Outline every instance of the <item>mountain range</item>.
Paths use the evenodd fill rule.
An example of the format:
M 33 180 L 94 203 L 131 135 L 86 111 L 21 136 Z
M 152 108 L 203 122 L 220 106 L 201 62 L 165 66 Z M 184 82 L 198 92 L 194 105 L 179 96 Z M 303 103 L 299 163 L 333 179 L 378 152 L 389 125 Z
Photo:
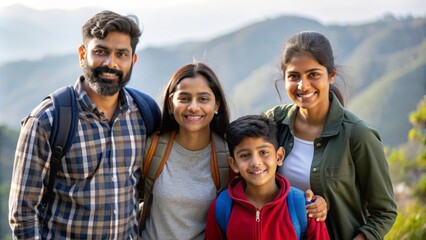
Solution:
M 284 41 L 296 32 L 305 31 L 319 31 L 328 37 L 334 49 L 335 61 L 344 81 L 340 82 L 348 96 L 348 108 L 363 118 L 381 133 L 384 144 L 388 146 L 395 146 L 407 142 L 407 133 L 411 126 L 408 120 L 409 113 L 415 110 L 417 104 L 426 92 L 426 18 L 402 17 L 387 16 L 374 22 L 354 25 L 324 25 L 314 19 L 285 15 L 255 23 L 205 41 L 197 41 L 159 47 L 146 47 L 138 51 L 138 61 L 134 67 L 130 85 L 148 93 L 160 102 L 161 91 L 172 74 L 181 66 L 195 60 L 207 63 L 216 71 L 227 95 L 233 119 L 244 114 L 260 113 L 280 103 L 289 103 L 281 81 L 277 81 L 281 96 L 280 100 L 274 85 L 274 80 L 282 80 L 280 69 L 280 55 Z M 48 94 L 61 86 L 74 84 L 81 72 L 78 61 L 77 48 L 80 35 L 79 31 L 72 31 L 72 38 L 68 29 L 79 29 L 82 24 L 81 20 L 73 22 L 71 16 L 87 16 L 90 11 L 81 9 L 68 13 L 44 12 L 41 19 L 51 19 L 47 22 L 23 17 L 28 9 L 16 6 L 15 13 L 0 11 L 0 36 L 8 36 L 1 40 L 0 44 L 7 42 L 7 49 L 23 56 L 8 61 L 4 54 L 0 66 L 0 124 L 17 128 L 21 119 L 26 115 Z M 44 58 L 37 44 L 51 45 L 51 51 Z M 31 60 L 21 60 L 26 53 Z M 62 28 L 56 23 L 63 23 Z

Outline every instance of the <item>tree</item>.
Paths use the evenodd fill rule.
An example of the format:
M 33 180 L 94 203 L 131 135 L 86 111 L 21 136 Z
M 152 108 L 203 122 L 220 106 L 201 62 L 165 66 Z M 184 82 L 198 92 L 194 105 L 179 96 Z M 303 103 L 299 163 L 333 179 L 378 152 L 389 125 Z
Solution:
M 410 115 L 410 121 L 413 125 L 413 127 L 409 133 L 409 138 L 417 141 L 426 147 L 426 95 L 418 105 L 417 110 Z M 415 196 L 420 200 L 422 204 L 426 203 L 426 169 L 426 150 L 419 154 L 417 159 L 415 169 L 418 180 L 414 187 Z
M 19 136 L 19 130 L 9 128 L 5 126 L 0 126 L 0 239 L 4 240 L 11 239 L 11 231 L 9 227 L 8 220 L 8 201 L 10 185 L 11 176 L 12 174 L 14 154 L 16 146 L 17 141 Z
M 420 149 L 418 156 L 414 159 L 407 158 L 401 149 L 394 150 L 389 156 L 389 160 L 391 167 L 391 171 L 394 173 L 398 172 L 399 174 L 398 179 L 403 181 L 406 186 L 411 186 L 411 191 L 402 194 L 409 194 L 413 201 L 409 204 L 403 205 L 402 209 L 398 209 L 398 216 L 392 229 L 386 237 L 386 239 L 396 239 L 400 240 L 411 239 L 417 240 L 426 239 L 426 198 L 426 125 L 426 95 L 419 103 L 416 111 L 410 114 L 409 119 L 413 126 L 408 134 L 409 140 L 417 142 Z M 400 203 L 397 208 L 400 208 Z

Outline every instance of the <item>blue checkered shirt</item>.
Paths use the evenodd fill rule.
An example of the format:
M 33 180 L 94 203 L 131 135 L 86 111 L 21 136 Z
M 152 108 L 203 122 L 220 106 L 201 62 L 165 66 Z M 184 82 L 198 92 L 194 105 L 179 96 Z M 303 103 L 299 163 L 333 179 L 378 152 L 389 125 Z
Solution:
M 128 93 L 124 90 L 120 92 L 119 105 L 111 122 L 101 113 L 82 88 L 81 77 L 74 87 L 77 94 L 79 114 L 78 126 L 70 150 L 61 161 L 53 191 L 54 195 L 52 203 L 46 217 L 47 226 L 41 227 L 40 217 L 43 210 L 41 204 L 42 195 L 46 188 L 49 174 L 51 151 L 49 143 L 49 139 L 52 126 L 53 106 L 50 99 L 44 101 L 37 107 L 22 122 L 21 132 L 17 146 L 9 202 L 9 218 L 14 238 L 26 239 L 138 239 L 138 194 L 136 190 L 136 185 L 140 178 L 140 161 L 143 156 L 146 129 L 141 115 L 136 104 Z

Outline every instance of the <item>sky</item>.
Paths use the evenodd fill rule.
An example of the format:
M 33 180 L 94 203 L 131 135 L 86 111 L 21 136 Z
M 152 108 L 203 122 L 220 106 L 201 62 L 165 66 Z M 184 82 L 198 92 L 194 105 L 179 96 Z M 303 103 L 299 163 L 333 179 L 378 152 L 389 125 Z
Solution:
M 311 18 L 325 24 L 358 24 L 382 18 L 387 14 L 392 14 L 398 17 L 411 16 L 426 17 L 426 5 L 424 0 L 347 0 L 343 1 L 329 0 L 218 0 L 95 0 L 0 0 L 0 9 L 18 3 L 38 10 L 59 9 L 69 10 L 87 7 L 113 10 L 122 13 L 132 13 L 137 15 L 143 24 L 144 28 L 151 33 L 143 40 L 150 45 L 162 45 L 192 40 L 205 40 L 235 30 L 251 23 L 286 14 Z

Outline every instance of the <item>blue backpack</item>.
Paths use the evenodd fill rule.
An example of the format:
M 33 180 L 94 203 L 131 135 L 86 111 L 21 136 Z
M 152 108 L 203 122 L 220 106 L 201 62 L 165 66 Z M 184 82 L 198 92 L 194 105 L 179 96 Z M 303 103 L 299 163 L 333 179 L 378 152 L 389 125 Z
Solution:
M 303 239 L 306 232 L 307 226 L 307 216 L 305 206 L 306 204 L 310 204 L 305 201 L 305 195 L 303 191 L 297 188 L 291 187 L 289 193 L 287 197 L 287 204 L 291 219 L 292 224 L 296 232 L 298 239 Z M 232 200 L 229 195 L 228 188 L 220 193 L 216 201 L 215 212 L 215 216 L 216 220 L 220 227 L 224 236 L 226 236 L 226 232 L 232 208 Z
M 52 199 L 52 194 L 54 183 L 61 159 L 69 150 L 72 144 L 72 140 L 75 134 L 78 123 L 78 117 L 77 100 L 75 92 L 72 86 L 67 86 L 59 89 L 50 94 L 47 98 L 51 98 L 55 109 L 53 118 L 53 122 L 51 134 L 49 141 L 52 151 L 51 163 L 49 175 L 49 179 L 47 189 L 43 195 L 42 200 L 42 205 L 45 211 L 46 211 L 50 200 Z M 158 128 L 161 118 L 161 112 L 156 102 L 148 95 L 132 88 L 125 87 L 136 103 L 140 111 L 147 129 L 147 135 L 149 135 Z

